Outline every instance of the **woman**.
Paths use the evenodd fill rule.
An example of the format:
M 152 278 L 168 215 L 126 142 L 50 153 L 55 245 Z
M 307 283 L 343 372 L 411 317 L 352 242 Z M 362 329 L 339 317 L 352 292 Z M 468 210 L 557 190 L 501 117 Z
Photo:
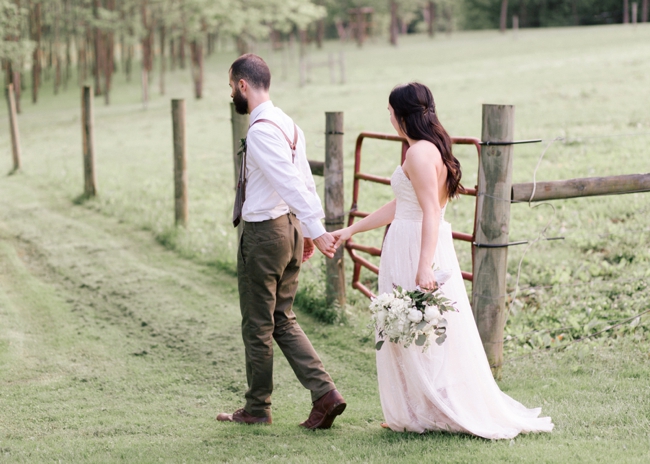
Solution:
M 377 353 L 377 364 L 380 398 L 387 426 L 394 431 L 446 431 L 467 433 L 490 439 L 508 439 L 524 432 L 552 431 L 553 425 L 549 417 L 538 418 L 541 409 L 528 409 L 502 392 L 494 381 L 473 316 L 453 246 L 451 227 L 444 219 L 445 205 L 462 191 L 460 163 L 452 154 L 451 139 L 438 120 L 432 95 L 427 87 L 417 82 L 396 87 L 390 94 L 388 107 L 391 122 L 398 134 L 408 141 L 409 147 L 403 165 L 396 168 L 391 179 L 395 199 L 352 226 L 333 233 L 339 246 L 355 234 L 391 224 L 383 245 L 379 275 L 379 293 L 391 292 L 394 284 L 410 290 L 418 286 L 424 290 L 433 289 L 436 284 L 433 267 L 451 271 L 451 278 L 441 287 L 442 293 L 456 303 L 457 312 L 445 313 L 448 324 L 446 341 L 440 346 L 434 343 L 424 352 L 414 344 L 408 348 L 392 343 L 385 343 Z

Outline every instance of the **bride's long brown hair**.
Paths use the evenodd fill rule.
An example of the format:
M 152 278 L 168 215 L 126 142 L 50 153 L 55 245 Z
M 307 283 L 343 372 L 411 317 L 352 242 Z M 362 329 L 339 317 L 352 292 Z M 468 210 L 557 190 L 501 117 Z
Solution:
M 452 154 L 452 140 L 440 122 L 437 116 L 434 99 L 428 86 L 415 82 L 410 83 L 396 86 L 390 93 L 389 102 L 394 112 L 395 117 L 401 129 L 412 140 L 426 140 L 434 144 L 441 154 L 443 162 L 448 169 L 446 185 L 449 198 L 454 198 L 466 190 L 460 183 L 462 175 L 460 163 Z

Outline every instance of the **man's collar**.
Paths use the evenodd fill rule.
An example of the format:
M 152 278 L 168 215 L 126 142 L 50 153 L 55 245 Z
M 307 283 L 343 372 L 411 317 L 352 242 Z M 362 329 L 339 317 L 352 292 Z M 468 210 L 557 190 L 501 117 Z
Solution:
M 269 100 L 265 102 L 260 104 L 256 107 L 253 110 L 250 115 L 250 123 L 254 122 L 265 109 L 274 107 L 274 106 L 271 100 Z

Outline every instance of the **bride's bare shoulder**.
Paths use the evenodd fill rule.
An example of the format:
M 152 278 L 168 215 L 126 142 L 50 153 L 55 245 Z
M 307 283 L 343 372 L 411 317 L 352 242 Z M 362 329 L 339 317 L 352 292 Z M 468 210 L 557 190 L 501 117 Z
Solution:
M 425 140 L 420 140 L 410 146 L 407 152 L 407 160 L 411 162 L 410 164 L 421 166 L 426 165 L 432 165 L 437 166 L 438 164 L 442 164 L 442 159 L 439 149 L 432 143 Z

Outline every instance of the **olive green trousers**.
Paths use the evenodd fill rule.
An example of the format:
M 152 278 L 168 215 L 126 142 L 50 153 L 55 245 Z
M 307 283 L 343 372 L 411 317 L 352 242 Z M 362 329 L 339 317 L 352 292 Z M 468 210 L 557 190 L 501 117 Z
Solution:
M 238 253 L 238 283 L 242 321 L 242 334 L 245 348 L 246 370 L 248 386 L 245 409 L 249 413 L 258 417 L 270 416 L 273 385 L 273 339 L 277 343 L 302 385 L 311 391 L 312 402 L 336 387 L 313 347 L 296 320 L 292 307 L 297 287 L 303 251 L 303 238 L 299 222 L 294 215 L 288 214 L 272 220 L 257 222 L 244 222 Z

